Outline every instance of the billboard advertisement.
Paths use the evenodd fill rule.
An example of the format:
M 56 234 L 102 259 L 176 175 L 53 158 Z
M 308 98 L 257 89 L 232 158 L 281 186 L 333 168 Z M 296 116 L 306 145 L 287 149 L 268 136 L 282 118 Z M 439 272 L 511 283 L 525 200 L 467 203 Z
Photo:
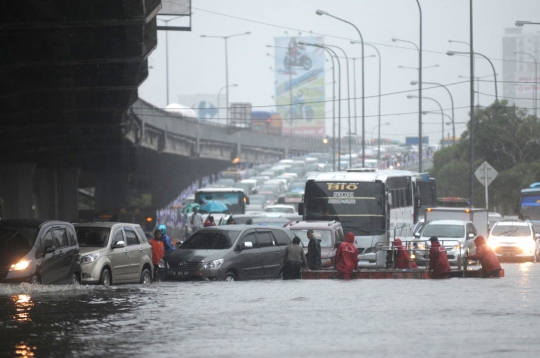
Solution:
M 200 94 L 178 95 L 178 103 L 191 108 L 196 112 L 199 120 L 225 125 L 227 116 L 225 106 L 225 96 L 222 92 L 218 94 Z
M 325 118 L 325 50 L 314 46 L 301 45 L 300 43 L 323 44 L 323 37 L 315 36 L 299 36 L 295 37 L 275 37 L 275 88 L 276 108 L 283 120 L 283 133 L 324 136 L 326 127 Z

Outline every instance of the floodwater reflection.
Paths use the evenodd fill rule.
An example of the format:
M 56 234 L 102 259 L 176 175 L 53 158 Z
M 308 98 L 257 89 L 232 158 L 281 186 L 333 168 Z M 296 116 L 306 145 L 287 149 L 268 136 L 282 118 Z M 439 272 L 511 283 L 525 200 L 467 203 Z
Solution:
M 15 295 L 11 297 L 12 301 L 15 302 L 15 308 L 16 310 L 14 314 L 12 318 L 18 322 L 31 322 L 30 312 L 34 304 L 32 301 L 30 296 L 26 294 L 18 294 L 20 295 Z
M 15 352 L 16 356 L 21 357 L 31 357 L 35 356 L 34 351 L 36 350 L 36 346 L 32 347 L 22 342 L 15 346 Z

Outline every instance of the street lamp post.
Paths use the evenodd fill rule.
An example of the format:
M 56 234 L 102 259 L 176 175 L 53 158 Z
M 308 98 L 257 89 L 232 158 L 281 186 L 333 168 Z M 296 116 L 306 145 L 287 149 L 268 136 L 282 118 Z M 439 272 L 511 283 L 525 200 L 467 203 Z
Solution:
M 418 0 L 417 0 L 418 6 L 420 10 L 420 47 L 411 41 L 394 38 L 392 38 L 392 42 L 402 42 L 411 44 L 418 50 L 419 60 L 419 64 L 418 68 L 419 78 L 418 82 L 419 86 L 419 93 L 418 97 L 419 103 L 419 120 L 418 118 L 419 126 L 419 172 L 422 173 L 422 157 L 423 153 L 422 142 L 423 138 L 422 137 L 422 80 L 422 45 L 422 14 L 420 4 Z
M 530 56 L 533 58 L 535 65 L 535 79 L 534 83 L 533 102 L 533 111 L 535 118 L 537 115 L 537 76 L 538 78 L 537 69 L 537 61 L 535 56 L 529 53 L 525 52 L 514 52 L 514 54 L 522 54 Z
M 441 114 L 439 112 L 429 111 L 423 111 L 423 115 L 431 114 L 435 114 L 437 115 Z M 451 120 L 453 119 L 448 115 L 449 114 L 443 113 L 443 115 L 450 119 L 450 122 L 445 122 L 444 124 L 448 125 L 452 124 Z M 448 136 L 450 135 L 448 132 Z M 444 141 L 444 136 L 443 138 Z M 444 133 L 442 134 L 444 135 Z M 441 144 L 442 146 L 442 143 Z
M 540 25 L 540 22 L 525 21 L 521 20 L 517 20 L 515 23 L 515 26 L 521 27 L 525 25 Z
M 440 109 L 441 113 L 442 123 L 441 122 L 442 129 L 441 146 L 444 139 L 444 112 L 442 107 L 440 103 L 436 100 L 432 98 L 428 97 L 424 97 L 424 99 L 432 100 L 433 101 L 437 103 Z M 407 98 L 412 99 L 412 98 L 416 98 L 416 96 L 411 95 L 407 95 Z M 422 111 L 421 116 L 423 113 Z
M 316 14 L 321 16 L 326 15 L 331 17 L 335 19 L 346 23 L 354 27 L 358 34 L 359 35 L 362 49 L 361 57 L 362 57 L 361 65 L 362 79 L 362 166 L 365 167 L 365 78 L 364 73 L 365 75 L 364 68 L 364 44 L 363 37 L 360 31 L 357 26 L 350 22 L 330 14 L 327 12 L 321 10 L 317 10 Z
M 228 69 L 228 39 L 234 37 L 251 34 L 251 32 L 246 32 L 244 33 L 226 36 L 216 36 L 200 35 L 200 37 L 207 38 L 219 38 L 224 40 L 225 48 L 225 65 L 226 85 L 225 83 L 226 91 L 226 105 L 227 123 L 228 126 L 229 122 L 229 96 Z
M 341 154 L 341 66 L 339 58 L 335 52 L 331 49 L 325 45 L 318 44 L 314 44 L 299 42 L 300 45 L 308 46 L 312 46 L 321 48 L 327 52 L 331 56 L 333 62 L 333 57 L 335 57 L 337 61 L 338 65 L 338 77 L 339 81 L 338 90 L 338 150 L 338 158 Z M 335 154 L 334 152 L 333 164 L 334 162 L 333 169 L 335 172 Z M 340 162 L 339 160 L 338 169 L 339 171 L 341 168 Z M 336 100 L 334 95 L 333 102 Z M 334 143 L 335 141 L 335 134 L 334 136 Z M 335 123 L 334 124 L 333 128 L 335 127 Z M 335 119 L 334 117 L 334 123 Z
M 377 52 L 378 60 L 379 58 L 378 77 L 378 93 L 379 91 L 378 98 L 378 123 L 379 127 L 378 136 L 380 140 L 381 113 L 381 76 L 382 70 L 380 53 L 376 46 L 370 44 L 366 44 L 364 45 L 369 46 L 373 48 Z M 380 141 L 379 139 L 378 150 L 378 156 L 380 156 Z M 351 44 L 361 44 L 357 41 L 351 41 Z M 355 119 L 356 117 L 356 112 L 355 114 Z
M 217 103 L 218 113 L 222 112 L 221 111 L 220 104 L 220 94 L 222 90 L 228 87 L 236 87 L 239 85 L 237 84 L 232 84 L 228 86 L 223 86 L 218 92 L 217 99 Z
M 495 90 L 496 102 L 498 102 L 498 98 L 497 81 L 497 74 L 495 70 L 494 66 L 492 62 L 489 58 L 484 55 L 477 52 L 475 52 L 472 54 L 481 56 L 487 60 L 490 64 L 493 70 L 495 81 L 494 80 L 495 86 Z M 458 55 L 468 55 L 471 53 L 467 52 L 449 51 L 447 51 L 447 55 L 449 56 Z
M 166 62 L 166 105 L 169 105 L 169 75 L 168 70 L 169 72 L 168 60 L 169 56 L 168 55 L 168 32 L 170 32 L 166 30 L 165 33 L 166 37 L 165 41 L 165 45 L 166 57 L 165 56 Z M 180 16 L 165 20 L 160 18 L 156 19 L 165 22 L 167 28 L 169 22 L 179 18 L 182 16 Z
M 347 98 L 348 106 L 348 141 L 349 161 L 349 167 L 352 167 L 352 159 L 351 136 L 352 133 L 351 130 L 351 103 L 350 86 L 349 63 L 349 59 L 346 53 L 341 47 L 334 45 L 324 45 L 326 46 L 336 48 L 342 51 L 346 60 L 346 68 L 347 74 L 346 72 L 347 80 L 347 92 L 348 100 Z
M 445 89 L 448 93 L 450 97 L 451 101 L 452 111 L 452 117 L 453 135 L 453 139 L 452 143 L 454 146 L 455 142 L 455 128 L 454 117 L 455 119 L 454 112 L 454 104 L 453 97 L 451 93 L 447 87 L 441 84 L 432 82 L 424 82 L 424 84 L 432 85 L 436 85 L 441 87 Z M 417 83 L 417 81 L 411 81 L 411 85 L 416 85 Z

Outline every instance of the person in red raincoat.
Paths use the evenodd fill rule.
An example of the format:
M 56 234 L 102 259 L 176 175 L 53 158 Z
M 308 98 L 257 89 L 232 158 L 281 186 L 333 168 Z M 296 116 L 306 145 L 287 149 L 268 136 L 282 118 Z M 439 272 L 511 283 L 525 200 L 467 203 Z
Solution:
M 216 226 L 216 224 L 214 220 L 213 216 L 209 215 L 203 225 L 204 227 L 215 226 Z
M 398 269 L 416 269 L 418 268 L 417 264 L 413 261 L 411 261 L 410 256 L 408 252 L 403 245 L 400 239 L 396 238 L 394 241 L 394 246 L 398 249 L 394 259 L 395 263 L 394 267 Z M 410 262 L 410 267 L 409 265 Z
M 346 236 L 345 241 L 340 244 L 337 250 L 335 258 L 335 265 L 337 269 L 338 274 L 341 278 L 346 280 L 350 279 L 350 275 L 354 269 L 358 269 L 358 250 L 354 244 L 354 234 L 350 231 Z
M 152 262 L 154 266 L 154 280 L 161 280 L 161 276 L 159 268 L 159 262 L 163 259 L 165 250 L 163 241 L 162 240 L 162 233 L 158 228 L 154 232 L 154 237 L 148 241 L 151 246 L 152 254 Z
M 429 271 L 432 278 L 449 278 L 451 270 L 446 251 L 445 247 L 441 245 L 436 236 L 432 236 L 430 239 L 431 243 L 430 252 L 430 258 Z
M 498 259 L 496 255 L 491 248 L 487 245 L 483 236 L 478 236 L 474 241 L 476 248 L 476 254 L 468 255 L 468 260 L 479 260 L 482 266 L 482 277 L 485 278 L 496 277 L 500 277 L 501 266 Z

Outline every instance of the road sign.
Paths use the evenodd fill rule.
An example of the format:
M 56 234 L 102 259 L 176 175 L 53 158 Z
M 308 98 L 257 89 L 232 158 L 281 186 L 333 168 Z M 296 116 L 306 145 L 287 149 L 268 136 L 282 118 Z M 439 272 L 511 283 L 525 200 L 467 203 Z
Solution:
M 497 177 L 498 173 L 490 164 L 485 161 L 480 165 L 480 166 L 475 172 L 475 174 L 476 178 L 480 181 L 482 185 L 487 186 L 489 186 L 493 180 Z
M 475 176 L 481 183 L 481 184 L 485 186 L 485 195 L 486 209 L 489 209 L 488 202 L 488 187 L 495 178 L 497 177 L 498 173 L 490 164 L 484 161 L 480 166 L 475 172 Z

